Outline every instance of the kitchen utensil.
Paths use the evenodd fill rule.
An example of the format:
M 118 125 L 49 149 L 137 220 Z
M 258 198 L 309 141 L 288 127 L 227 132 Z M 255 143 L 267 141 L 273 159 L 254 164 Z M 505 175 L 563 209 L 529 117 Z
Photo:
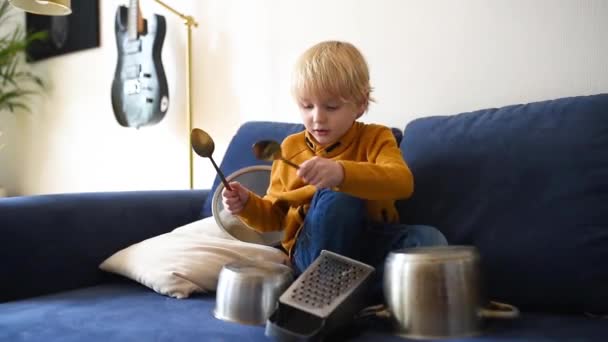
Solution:
M 275 141 L 271 140 L 262 140 L 255 143 L 252 147 L 254 155 L 257 159 L 269 161 L 280 160 L 293 167 L 299 170 L 299 165 L 296 164 L 286 159 L 282 156 L 281 147 L 279 143 Z
M 190 137 L 192 147 L 195 152 L 200 156 L 205 158 L 209 158 L 212 164 L 224 185 L 228 190 L 232 190 L 227 181 L 224 175 L 213 159 L 212 155 L 214 151 L 214 142 L 210 135 L 204 131 L 195 127 L 191 132 Z
M 371 266 L 329 251 L 323 250 L 320 255 L 291 285 L 279 298 L 279 305 L 275 312 L 269 317 L 266 327 L 266 335 L 282 340 L 317 340 L 333 332 L 351 322 L 357 312 L 364 304 L 363 296 L 371 275 L 375 269 Z
M 219 319 L 245 324 L 256 325 L 264 324 L 268 317 L 274 310 L 277 304 L 277 299 L 293 281 L 293 272 L 290 267 L 276 263 L 260 261 L 237 261 L 225 265 L 220 272 L 216 293 L 216 305 L 214 311 L 214 316 Z
M 259 232 L 248 226 L 237 216 L 230 214 L 224 209 L 222 201 L 222 192 L 224 188 L 223 184 L 219 184 L 213 195 L 211 207 L 214 218 L 220 228 L 225 232 L 236 239 L 247 242 L 271 246 L 279 246 L 283 236 L 283 232 L 279 231 L 265 232 Z M 236 171 L 227 177 L 227 182 L 236 181 L 258 195 L 264 196 L 270 183 L 270 177 L 271 165 L 256 165 L 243 168 Z
M 384 280 L 384 292 L 387 305 L 399 335 L 409 338 L 452 338 L 476 335 L 482 332 L 483 319 L 488 318 L 513 318 L 519 315 L 518 309 L 510 305 L 486 300 L 483 291 L 479 263 L 479 254 L 474 246 L 438 246 L 402 249 L 390 252 L 385 261 Z

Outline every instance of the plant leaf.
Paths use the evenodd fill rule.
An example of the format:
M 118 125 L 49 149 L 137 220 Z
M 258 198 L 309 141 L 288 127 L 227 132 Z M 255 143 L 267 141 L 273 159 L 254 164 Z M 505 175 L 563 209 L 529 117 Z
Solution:
M 37 41 L 46 40 L 48 37 L 48 33 L 44 31 L 36 32 L 27 32 L 17 23 L 9 20 L 12 16 L 12 8 L 7 0 L 0 0 L 0 26 L 5 34 L 0 34 L 0 111 L 7 110 L 13 112 L 18 109 L 30 111 L 30 109 L 26 103 L 27 99 L 31 96 L 39 94 L 45 87 L 44 80 L 30 71 L 26 62 L 28 57 L 27 52 L 30 45 Z M 12 30 L 8 25 L 13 25 Z

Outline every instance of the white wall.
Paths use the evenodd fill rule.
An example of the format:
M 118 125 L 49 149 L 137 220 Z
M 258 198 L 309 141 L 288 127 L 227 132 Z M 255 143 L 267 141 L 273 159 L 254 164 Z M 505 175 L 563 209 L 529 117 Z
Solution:
M 330 0 L 236 0 L 168 1 L 177 9 L 196 18 L 201 25 L 194 32 L 194 126 L 207 130 L 216 142 L 215 159 L 220 161 L 232 135 L 241 123 L 248 120 L 298 121 L 298 115 L 289 95 L 289 77 L 292 63 L 300 52 L 318 41 L 330 39 L 347 40 L 359 46 L 368 59 L 377 101 L 363 120 L 403 128 L 409 120 L 422 116 L 452 113 L 566 96 L 608 92 L 608 1 L 600 0 Z M 171 105 L 167 116 L 159 125 L 138 130 L 122 128 L 116 123 L 111 109 L 110 92 L 116 57 L 113 23 L 117 0 L 101 0 L 101 47 L 36 63 L 36 68 L 52 80 L 53 89 L 38 106 L 35 115 L 0 121 L 11 129 L 8 151 L 0 152 L 0 181 L 13 194 L 27 194 L 111 190 L 172 189 L 188 187 L 188 134 L 185 120 L 184 83 L 185 28 L 181 21 L 150 0 L 141 0 L 144 17 L 153 12 L 166 15 L 168 31 L 162 56 L 170 87 Z M 212 181 L 213 171 L 209 160 L 195 159 L 195 188 L 208 188 Z

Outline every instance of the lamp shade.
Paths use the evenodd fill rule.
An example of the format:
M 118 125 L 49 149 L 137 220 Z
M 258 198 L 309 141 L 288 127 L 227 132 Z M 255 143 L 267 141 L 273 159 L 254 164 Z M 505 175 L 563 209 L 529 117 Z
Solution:
M 71 0 L 8 0 L 13 6 L 23 10 L 34 14 L 56 16 L 67 15 L 72 13 L 71 6 Z

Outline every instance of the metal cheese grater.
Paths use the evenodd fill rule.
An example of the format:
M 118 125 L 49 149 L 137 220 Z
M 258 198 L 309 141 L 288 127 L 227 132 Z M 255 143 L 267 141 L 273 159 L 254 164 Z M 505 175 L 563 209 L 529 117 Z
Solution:
M 323 250 L 320 255 L 292 284 L 280 297 L 278 308 L 267 321 L 266 334 L 282 340 L 317 340 L 353 320 L 355 315 L 365 304 L 363 296 L 368 280 L 375 269 L 371 266 L 338 254 L 329 251 Z

